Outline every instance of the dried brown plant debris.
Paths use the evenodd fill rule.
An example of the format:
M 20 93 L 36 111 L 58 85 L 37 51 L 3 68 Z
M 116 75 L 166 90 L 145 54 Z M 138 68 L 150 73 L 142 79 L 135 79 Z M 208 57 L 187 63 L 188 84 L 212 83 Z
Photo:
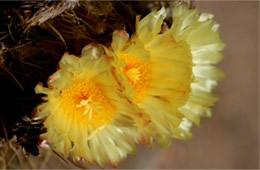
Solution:
M 35 94 L 34 89 L 35 85 L 39 82 L 45 82 L 52 73 L 56 71 L 58 62 L 65 51 L 77 55 L 81 54 L 81 49 L 90 42 L 97 42 L 108 46 L 110 45 L 113 31 L 124 28 L 131 34 L 135 32 L 135 23 L 136 15 L 145 15 L 154 9 L 158 9 L 162 6 L 171 7 L 172 3 L 167 1 L 163 2 L 145 1 L 81 1 L 77 0 L 71 1 L 62 1 L 47 0 L 43 1 L 18 1 L 14 2 L 4 1 L 0 1 L 0 93 L 0 138 L 12 139 L 13 134 L 17 136 L 18 143 L 28 149 L 27 144 L 39 144 L 39 134 L 45 131 L 39 127 L 32 121 L 24 121 L 24 117 L 30 117 L 36 105 L 41 102 L 41 96 Z M 27 149 L 27 151 L 37 154 L 35 147 L 31 151 Z M 23 134 L 29 131 L 37 130 L 34 133 Z
M 79 0 L 71 0 L 67 1 L 65 0 L 61 1 L 57 1 L 45 0 L 47 1 L 43 1 L 42 4 L 43 6 L 37 10 L 37 12 L 28 20 L 27 20 L 25 29 L 24 30 L 24 31 L 28 31 L 30 28 L 31 27 L 36 25 L 40 25 L 46 21 L 55 17 L 60 14 L 69 9 L 72 9 L 78 4 Z
M 35 156 L 36 156 L 39 154 L 39 150 L 38 148 L 39 144 L 43 141 L 40 139 L 40 135 L 46 132 L 46 128 L 44 128 L 43 124 L 41 121 L 33 120 L 25 116 L 23 119 L 23 121 L 16 123 L 16 124 L 13 129 L 13 130 L 16 135 L 17 140 L 17 144 L 18 144 L 24 148 L 26 152 Z
M 73 168 L 72 164 L 68 162 L 64 162 L 61 158 L 48 148 L 40 148 L 41 152 L 40 152 L 39 156 L 35 157 L 32 156 L 27 154 L 16 142 L 17 139 L 14 137 L 7 141 L 3 139 L 0 139 L 0 169 L 50 169 L 59 168 L 64 169 Z M 74 168 L 76 168 L 75 165 Z

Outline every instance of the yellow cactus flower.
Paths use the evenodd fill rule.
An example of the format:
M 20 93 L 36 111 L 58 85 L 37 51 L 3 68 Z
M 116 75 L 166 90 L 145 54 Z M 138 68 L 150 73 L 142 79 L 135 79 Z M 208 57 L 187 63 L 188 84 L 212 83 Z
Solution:
M 44 125 L 47 129 L 47 133 L 43 135 L 47 140 L 53 149 L 67 156 L 72 156 L 75 158 L 82 158 L 89 163 L 98 163 L 101 167 L 106 163 L 114 165 L 118 163 L 121 159 L 125 158 L 127 154 L 135 151 L 135 144 L 138 140 L 138 131 L 135 119 L 135 114 L 138 118 L 138 113 L 137 108 L 133 107 L 125 96 L 122 95 L 122 88 L 118 82 L 114 80 L 113 68 L 110 62 L 111 58 L 105 53 L 103 47 L 96 44 L 86 46 L 82 51 L 82 56 L 78 57 L 65 53 L 59 64 L 60 68 L 48 79 L 48 88 L 44 88 L 42 84 L 38 84 L 35 89 L 36 93 L 42 93 L 47 95 L 43 98 L 47 101 L 37 107 L 37 114 L 38 118 L 46 118 Z
M 137 18 L 136 29 L 136 33 L 129 38 L 127 32 L 123 30 L 113 32 L 112 49 L 116 58 L 114 63 L 120 76 L 123 76 L 122 84 L 126 87 L 124 93 L 130 97 L 132 101 L 147 113 L 151 118 L 152 123 L 156 128 L 154 135 L 160 144 L 167 144 L 172 137 L 181 139 L 185 139 L 191 137 L 190 129 L 192 122 L 199 124 L 200 116 L 210 115 L 210 111 L 209 107 L 213 105 L 217 98 L 211 93 L 219 79 L 223 77 L 223 73 L 213 65 L 219 62 L 223 58 L 220 52 L 224 47 L 223 42 L 219 39 L 218 26 L 212 19 L 214 15 L 205 13 L 201 14 L 195 9 L 189 9 L 186 4 L 180 4 L 175 7 L 172 14 L 173 22 L 172 26 L 169 28 L 162 22 L 166 16 L 166 11 L 163 7 L 160 11 L 153 11 L 141 20 Z

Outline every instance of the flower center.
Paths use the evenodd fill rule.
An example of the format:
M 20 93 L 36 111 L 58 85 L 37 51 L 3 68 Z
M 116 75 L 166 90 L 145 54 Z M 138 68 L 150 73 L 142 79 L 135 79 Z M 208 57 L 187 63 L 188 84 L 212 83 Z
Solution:
M 145 62 L 135 57 L 130 56 L 126 55 L 119 56 L 124 59 L 126 63 L 126 66 L 122 67 L 121 70 L 127 77 L 131 84 L 134 91 L 136 95 L 136 98 L 134 99 L 136 102 L 141 101 L 144 97 L 145 96 L 148 84 L 148 81 L 150 76 L 148 67 L 148 63 Z
M 130 68 L 132 69 L 128 69 L 125 74 L 126 74 L 129 79 L 133 82 L 136 83 L 139 79 L 140 81 L 140 72 L 138 68 Z
M 64 109 L 64 113 L 66 113 L 70 114 L 70 118 L 77 119 L 77 121 L 93 127 L 93 128 L 97 128 L 106 124 L 110 122 L 112 119 L 115 112 L 115 108 L 113 106 L 109 101 L 105 95 L 105 94 L 96 84 L 85 81 L 79 81 L 75 80 L 69 88 L 62 90 L 61 95 L 61 100 L 62 108 Z

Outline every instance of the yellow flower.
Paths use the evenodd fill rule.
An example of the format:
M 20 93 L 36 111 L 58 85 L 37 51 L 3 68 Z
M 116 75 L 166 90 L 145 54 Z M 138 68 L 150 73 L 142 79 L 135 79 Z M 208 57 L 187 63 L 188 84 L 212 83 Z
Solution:
M 48 79 L 48 89 L 39 84 L 35 88 L 36 93 L 43 93 L 47 95 L 44 99 L 47 101 L 37 107 L 37 116 L 41 118 L 47 117 L 43 124 L 47 128 L 47 132 L 44 136 L 53 148 L 66 156 L 80 157 L 85 159 L 89 163 L 97 163 L 102 167 L 105 163 L 116 164 L 128 154 L 134 152 L 138 136 L 135 117 L 138 117 L 138 109 L 131 105 L 128 99 L 122 95 L 122 88 L 118 82 L 114 80 L 113 68 L 110 62 L 111 58 L 104 51 L 103 47 L 96 44 L 86 46 L 82 51 L 82 57 L 78 57 L 65 53 L 59 64 L 60 68 Z
M 152 123 L 157 129 L 153 134 L 160 144 L 167 144 L 172 137 L 183 139 L 191 137 L 190 128 L 193 122 L 199 125 L 199 116 L 210 115 L 210 111 L 209 107 L 213 105 L 217 98 L 212 93 L 213 88 L 217 85 L 217 81 L 224 75 L 221 71 L 212 65 L 217 63 L 222 59 L 222 55 L 219 51 L 223 50 L 224 44 L 220 39 L 217 31 L 218 25 L 214 23 L 212 19 L 213 15 L 204 13 L 200 15 L 196 9 L 188 9 L 187 5 L 183 4 L 176 6 L 173 11 L 173 23 L 170 29 L 162 22 L 166 16 L 166 11 L 163 7 L 160 11 L 153 11 L 141 20 L 137 19 L 136 28 L 136 32 L 130 39 L 128 34 L 123 30 L 113 32 L 112 48 L 116 57 L 114 64 L 117 68 L 118 74 L 124 77 L 122 83 L 126 88 L 124 94 L 129 95 L 132 101 L 136 104 L 148 114 L 151 118 Z

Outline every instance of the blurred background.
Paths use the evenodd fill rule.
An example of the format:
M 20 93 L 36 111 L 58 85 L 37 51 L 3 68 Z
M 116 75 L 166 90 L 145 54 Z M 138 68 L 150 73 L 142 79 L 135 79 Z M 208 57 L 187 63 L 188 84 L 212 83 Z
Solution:
M 220 33 L 221 39 L 228 45 L 223 53 L 225 57 L 218 66 L 225 72 L 225 79 L 220 82 L 215 92 L 220 99 L 213 108 L 213 117 L 202 119 L 200 127 L 194 126 L 192 130 L 193 138 L 186 141 L 173 140 L 171 148 L 160 149 L 156 144 L 152 150 L 146 146 L 140 145 L 138 146 L 136 155 L 130 155 L 123 161 L 119 164 L 118 168 L 131 169 L 162 169 L 166 168 L 171 169 L 259 169 L 259 1 L 195 1 L 196 7 L 202 12 L 209 12 L 215 14 L 215 19 L 220 25 Z M 42 150 L 39 157 L 28 156 L 30 158 L 21 156 L 16 160 L 11 154 L 15 155 L 16 149 L 11 147 L 11 152 L 2 149 L 0 153 L 6 152 L 12 160 L 10 161 L 24 162 L 24 168 L 33 168 L 37 169 L 42 168 L 78 168 L 70 163 L 66 164 L 59 156 L 49 151 Z M 0 142 L 0 148 L 6 148 L 4 143 Z M 98 167 L 89 167 L 92 168 L 100 168 Z M 111 168 L 110 166 L 105 168 Z

